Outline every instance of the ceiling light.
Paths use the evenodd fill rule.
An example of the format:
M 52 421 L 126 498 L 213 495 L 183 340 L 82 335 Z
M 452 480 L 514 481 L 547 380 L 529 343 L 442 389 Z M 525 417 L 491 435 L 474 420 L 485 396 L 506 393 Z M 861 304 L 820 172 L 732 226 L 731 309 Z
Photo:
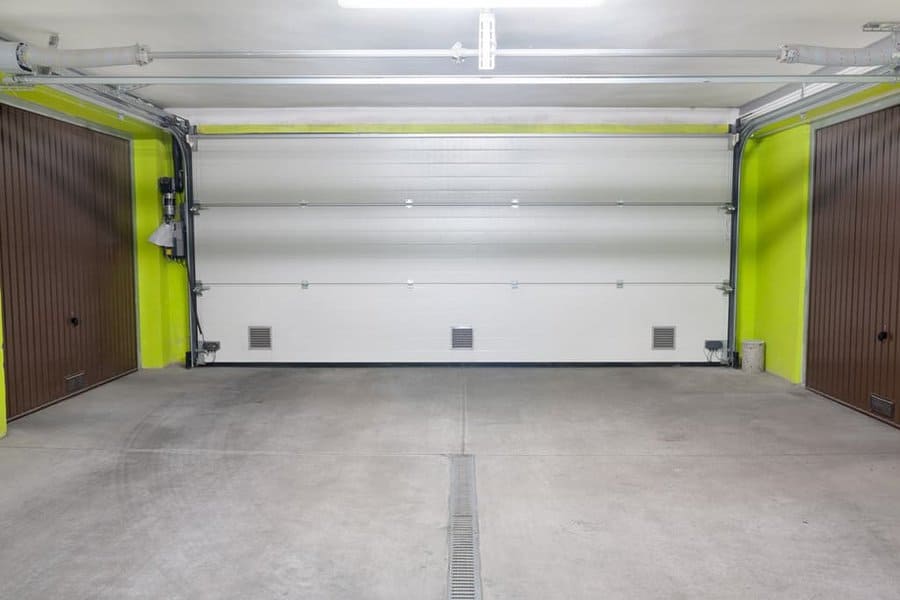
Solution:
M 583 8 L 599 6 L 604 0 L 338 0 L 339 5 L 345 8 L 377 8 L 406 9 L 482 9 L 505 8 Z

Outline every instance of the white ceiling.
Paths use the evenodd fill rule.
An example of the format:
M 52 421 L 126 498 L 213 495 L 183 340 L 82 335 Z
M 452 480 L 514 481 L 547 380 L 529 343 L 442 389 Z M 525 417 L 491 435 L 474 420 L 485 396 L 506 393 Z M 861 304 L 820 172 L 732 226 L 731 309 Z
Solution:
M 772 49 L 773 60 L 545 59 L 498 59 L 497 73 L 784 73 L 810 72 L 811 67 L 778 65 L 773 57 L 782 42 L 861 47 L 878 41 L 878 34 L 862 33 L 861 26 L 865 21 L 900 19 L 900 7 L 895 0 L 755 0 L 740 2 L 732 0 L 607 0 L 603 6 L 586 9 L 497 9 L 499 47 L 688 48 L 729 48 Z M 343 9 L 333 0 L 31 0 L 16 2 L 7 0 L 0 8 L 0 33 L 36 43 L 45 43 L 48 33 L 59 32 L 64 49 L 142 43 L 156 50 L 245 49 L 448 48 L 458 41 L 468 48 L 476 48 L 477 10 L 412 11 Z M 167 107 L 455 106 L 682 107 L 737 107 L 774 89 L 772 85 L 733 85 L 466 87 L 213 87 L 153 86 L 137 93 Z M 132 67 L 105 72 L 152 74 L 271 74 L 275 75 L 410 74 L 477 74 L 474 58 L 459 66 L 446 59 L 234 61 L 159 61 L 143 68 Z

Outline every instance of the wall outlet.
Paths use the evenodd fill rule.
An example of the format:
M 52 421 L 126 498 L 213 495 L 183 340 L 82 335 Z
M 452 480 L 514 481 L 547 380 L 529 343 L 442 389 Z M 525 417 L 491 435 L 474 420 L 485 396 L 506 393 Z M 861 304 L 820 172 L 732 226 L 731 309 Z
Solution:
M 705 349 L 708 351 L 721 351 L 724 347 L 724 342 L 720 340 L 705 340 Z

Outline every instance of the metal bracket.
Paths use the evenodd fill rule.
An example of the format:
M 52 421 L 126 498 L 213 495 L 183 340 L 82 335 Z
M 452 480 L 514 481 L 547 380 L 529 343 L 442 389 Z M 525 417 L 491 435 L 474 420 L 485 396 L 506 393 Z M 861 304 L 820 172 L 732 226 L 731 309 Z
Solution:
M 22 91 L 26 91 L 34 89 L 34 85 L 29 83 L 20 81 L 14 76 L 9 76 L 4 78 L 0 83 L 0 91 L 9 92 Z
M 148 84 L 125 84 L 121 85 L 116 85 L 114 88 L 117 94 L 126 94 L 133 91 L 148 87 Z
M 415 285 L 415 282 L 412 280 L 407 280 L 407 285 L 408 289 L 413 289 Z
M 414 201 L 411 199 L 406 199 L 404 205 L 405 203 L 406 208 L 413 208 L 414 204 Z
M 494 70 L 496 65 L 497 44 L 496 25 L 496 18 L 494 13 L 489 10 L 484 10 L 479 17 L 479 70 Z
M 302 280 L 301 283 L 301 289 L 306 290 L 308 290 L 310 285 L 309 281 L 305 280 Z
M 900 67 L 900 22 L 896 21 L 888 21 L 884 22 L 872 22 L 866 23 L 863 27 L 863 32 L 891 33 L 893 38 L 894 48 L 892 55 L 892 60 L 895 67 Z
M 624 281 L 625 280 L 618 280 L 617 279 L 616 284 L 617 289 L 623 289 L 625 284 Z
M 724 295 L 728 295 L 733 294 L 735 290 L 734 286 L 727 280 L 722 283 L 716 286 L 716 289 L 722 291 Z
M 208 208 L 204 206 L 204 205 L 196 203 L 190 208 L 190 214 L 195 216 L 199 215 L 202 210 L 206 210 Z
M 211 289 L 209 286 L 205 286 L 202 282 L 198 280 L 192 289 L 192 293 L 197 296 L 201 296 L 207 291 Z
M 58 34 L 54 33 L 49 36 L 48 45 L 51 48 L 58 48 L 59 46 L 60 39 Z M 35 73 L 39 75 L 46 76 L 52 74 L 52 69 L 47 66 L 42 66 L 35 69 Z
M 452 56 L 452 60 L 457 64 L 461 64 L 465 61 L 465 57 L 461 55 L 464 49 L 464 48 L 461 42 L 457 41 L 451 48 Z
M 519 281 L 517 280 L 513 280 L 511 283 L 511 288 L 514 289 L 519 289 Z
M 736 213 L 736 207 L 732 204 L 725 204 L 720 206 L 720 210 L 725 213 L 732 214 Z
M 900 21 L 885 21 L 883 22 L 869 22 L 863 25 L 863 32 L 870 32 L 891 33 L 900 32 Z
M 740 133 L 732 133 L 729 137 L 729 150 L 735 150 L 740 143 L 741 139 Z
M 194 135 L 190 133 L 185 135 L 185 141 L 193 153 L 199 151 L 199 142 L 198 138 Z
M 510 206 L 513 208 L 519 208 L 520 204 L 520 201 L 517 199 L 512 199 L 510 203 Z

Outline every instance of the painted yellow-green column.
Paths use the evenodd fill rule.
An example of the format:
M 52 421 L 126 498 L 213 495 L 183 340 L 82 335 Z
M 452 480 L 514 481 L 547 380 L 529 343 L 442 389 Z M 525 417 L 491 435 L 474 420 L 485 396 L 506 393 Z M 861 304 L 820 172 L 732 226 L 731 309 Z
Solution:
M 162 209 L 157 183 L 159 177 L 172 176 L 171 141 L 163 137 L 158 138 L 138 139 L 133 140 L 135 204 L 135 221 L 140 355 L 142 368 L 158 368 L 183 361 L 189 345 L 187 274 L 183 264 L 166 259 L 160 249 L 147 241 L 162 220 Z
M 738 340 L 759 339 L 765 341 L 767 370 L 792 382 L 800 383 L 803 371 L 809 192 L 811 129 L 807 124 L 759 139 L 751 139 L 746 148 L 742 168 L 738 279 Z

